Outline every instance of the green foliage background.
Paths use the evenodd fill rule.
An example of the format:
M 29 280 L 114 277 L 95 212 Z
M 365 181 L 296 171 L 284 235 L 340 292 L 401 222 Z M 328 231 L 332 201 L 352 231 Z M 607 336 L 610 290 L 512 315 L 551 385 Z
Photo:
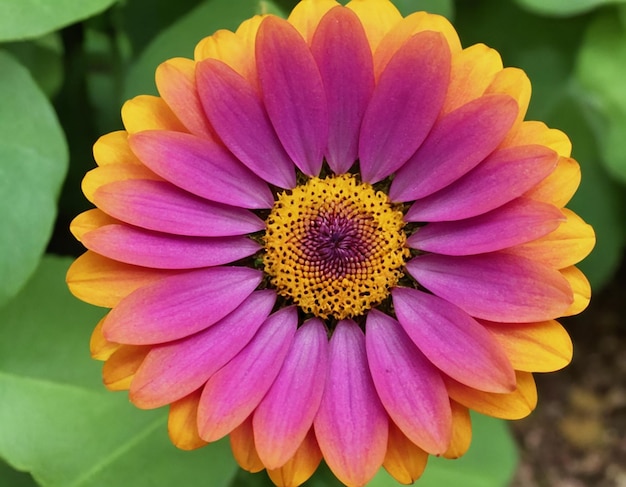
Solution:
M 0 5 L 0 213 L 3 222 L 0 243 L 0 486 L 14 487 L 197 486 L 269 486 L 265 474 L 251 475 L 237 470 L 226 440 L 194 452 L 179 452 L 167 440 L 165 411 L 137 411 L 123 394 L 107 393 L 100 383 L 100 364 L 89 359 L 88 337 L 103 311 L 77 301 L 67 292 L 63 277 L 72 257 L 83 251 L 66 230 L 71 219 L 88 206 L 79 189 L 83 174 L 94 166 L 90 147 L 99 135 L 121 128 L 119 113 L 122 102 L 132 95 L 155 92 L 153 73 L 157 64 L 172 56 L 190 56 L 197 41 L 221 27 L 233 29 L 243 20 L 260 11 L 285 15 L 295 2 L 252 0 L 1 0 Z M 571 206 L 597 229 L 598 246 L 582 266 L 596 292 L 608 283 L 622 260 L 625 240 L 626 121 L 626 0 L 395 0 L 404 14 L 423 9 L 448 16 L 455 24 L 465 46 L 481 41 L 499 50 L 506 65 L 525 68 L 534 85 L 529 117 L 566 131 L 574 142 L 574 154 L 583 169 L 583 183 Z M 473 447 L 465 458 L 453 462 L 433 458 L 420 484 L 425 487 L 452 485 L 487 487 L 506 486 L 516 465 L 516 449 L 504 423 L 476 416 Z M 317 487 L 339 485 L 324 467 L 306 485 Z M 370 484 L 379 487 L 394 484 L 383 471 Z

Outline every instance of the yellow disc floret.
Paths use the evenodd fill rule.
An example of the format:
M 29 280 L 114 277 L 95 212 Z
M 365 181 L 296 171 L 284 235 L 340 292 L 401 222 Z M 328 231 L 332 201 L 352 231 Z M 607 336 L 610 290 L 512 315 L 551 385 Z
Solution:
M 388 296 L 390 290 L 402 276 L 402 267 L 409 252 L 405 246 L 406 236 L 403 230 L 402 212 L 393 208 L 387 196 L 381 191 L 376 191 L 370 184 L 358 183 L 352 175 L 342 175 L 324 179 L 314 178 L 291 191 L 280 194 L 267 220 L 264 263 L 265 270 L 280 295 L 291 299 L 304 311 L 325 319 L 331 316 L 340 319 L 358 316 L 377 305 Z

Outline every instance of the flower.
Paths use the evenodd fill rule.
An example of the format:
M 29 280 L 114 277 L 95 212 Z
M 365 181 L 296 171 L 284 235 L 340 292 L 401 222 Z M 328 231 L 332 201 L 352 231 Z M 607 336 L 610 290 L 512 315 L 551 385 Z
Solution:
M 248 471 L 266 470 L 278 486 L 303 484 L 323 458 L 340 481 L 349 486 L 365 485 L 382 465 L 402 484 L 420 477 L 430 454 L 456 459 L 468 449 L 471 437 L 469 409 L 500 418 L 515 419 L 528 415 L 538 401 L 532 373 L 556 370 L 570 362 L 573 345 L 556 318 L 581 312 L 589 303 L 590 287 L 575 265 L 593 249 L 594 231 L 566 206 L 579 184 L 580 172 L 566 135 L 539 122 L 524 121 L 531 85 L 521 69 L 504 68 L 497 52 L 480 43 L 463 49 L 455 31 L 445 18 L 420 11 L 403 18 L 388 0 L 354 0 L 344 7 L 333 0 L 302 0 L 286 21 L 268 14 L 244 21 L 236 32 L 221 30 L 197 44 L 194 59 L 171 58 L 156 69 L 159 97 L 139 95 L 121 109 L 125 130 L 104 135 L 93 146 L 98 167 L 86 174 L 82 191 L 97 208 L 77 216 L 71 231 L 89 250 L 70 267 L 67 278 L 71 291 L 82 300 L 111 309 L 95 329 L 91 343 L 92 357 L 104 361 L 103 380 L 110 390 L 127 390 L 134 405 L 148 409 L 169 405 L 169 434 L 174 444 L 183 449 L 197 448 L 228 435 L 236 461 Z

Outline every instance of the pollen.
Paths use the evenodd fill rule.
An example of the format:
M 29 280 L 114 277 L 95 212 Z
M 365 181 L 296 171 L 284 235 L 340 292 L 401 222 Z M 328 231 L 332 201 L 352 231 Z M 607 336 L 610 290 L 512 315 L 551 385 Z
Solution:
M 280 295 L 290 299 L 304 311 L 324 319 L 331 317 L 339 320 L 358 316 L 381 303 L 402 276 L 402 268 L 409 253 L 406 243 L 402 211 L 394 208 L 386 194 L 365 183 L 359 183 L 352 175 L 341 175 L 324 179 L 314 178 L 290 191 L 279 194 L 266 223 L 264 269 L 271 278 L 271 283 Z

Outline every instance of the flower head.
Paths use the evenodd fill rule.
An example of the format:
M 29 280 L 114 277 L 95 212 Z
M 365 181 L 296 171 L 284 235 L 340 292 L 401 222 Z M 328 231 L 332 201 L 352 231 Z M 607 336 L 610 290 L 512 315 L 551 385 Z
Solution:
M 503 67 L 498 53 L 480 43 L 463 49 L 453 28 L 443 17 L 420 12 L 403 18 L 388 0 L 354 0 L 344 7 L 331 0 L 302 0 L 286 21 L 268 14 L 245 21 L 235 32 L 220 31 L 198 43 L 194 59 L 173 58 L 157 68 L 156 79 L 160 97 L 138 96 L 121 109 L 125 130 L 104 135 L 93 147 L 98 167 L 84 177 L 83 192 L 97 207 L 75 218 L 71 231 L 89 249 L 68 270 L 69 289 L 82 300 L 111 309 L 92 334 L 92 356 L 104 361 L 104 383 L 112 390 L 129 389 L 131 402 L 143 409 L 169 405 L 169 434 L 178 447 L 190 450 L 229 435 L 235 459 L 250 472 L 266 469 L 276 485 L 299 486 L 314 472 L 322 458 L 346 486 L 363 486 L 382 465 L 399 481 L 408 484 L 420 476 L 430 453 L 456 459 L 468 449 L 471 436 L 469 409 L 511 420 L 529 414 L 537 400 L 532 373 L 560 369 L 572 358 L 570 337 L 555 319 L 582 311 L 590 299 L 589 283 L 575 265 L 594 247 L 594 231 L 565 206 L 577 188 L 580 172 L 566 135 L 539 122 L 524 121 L 531 85 L 522 70 Z

